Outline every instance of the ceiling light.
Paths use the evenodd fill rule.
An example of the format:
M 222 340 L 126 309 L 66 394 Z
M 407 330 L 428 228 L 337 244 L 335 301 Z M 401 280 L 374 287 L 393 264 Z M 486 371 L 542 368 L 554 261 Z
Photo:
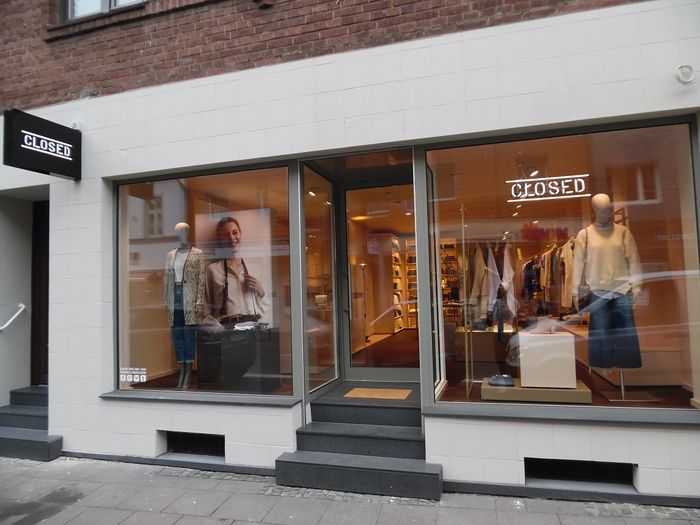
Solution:
M 517 212 L 515 212 L 511 215 L 514 217 L 518 216 L 520 214 Z
M 533 224 L 537 224 L 540 222 L 537 220 L 532 221 Z
M 310 196 L 315 197 L 316 195 L 316 193 L 310 190 L 309 189 L 308 193 Z
M 324 204 L 328 206 L 331 206 L 332 205 L 330 201 L 324 201 Z
M 530 176 L 530 177 L 534 177 L 538 175 L 539 174 L 539 170 L 536 168 L 532 168 L 533 171 L 531 171 Z

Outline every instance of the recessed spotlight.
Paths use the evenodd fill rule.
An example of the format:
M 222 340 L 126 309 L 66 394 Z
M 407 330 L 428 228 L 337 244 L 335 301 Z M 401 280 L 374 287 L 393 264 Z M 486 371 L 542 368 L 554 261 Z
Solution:
M 316 195 L 316 193 L 310 190 L 309 189 L 308 193 L 310 196 L 315 197 Z

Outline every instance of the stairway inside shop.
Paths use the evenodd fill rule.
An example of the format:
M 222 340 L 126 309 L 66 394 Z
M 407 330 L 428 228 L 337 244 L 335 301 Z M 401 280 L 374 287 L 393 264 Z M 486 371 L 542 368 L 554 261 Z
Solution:
M 356 383 L 346 382 L 311 403 L 312 422 L 297 430 L 297 452 L 282 454 L 276 461 L 277 484 L 283 485 L 405 497 L 410 497 L 440 500 L 442 492 L 442 466 L 425 462 L 425 442 L 422 434 L 419 392 L 418 384 Z M 407 389 L 412 390 L 407 399 L 381 399 L 382 391 L 398 392 Z M 379 397 L 347 397 L 348 393 L 359 388 Z
M 10 404 L 0 408 L 0 456 L 46 461 L 50 461 L 60 456 L 62 449 L 62 437 L 48 435 L 48 386 L 33 386 L 14 390 L 10 392 Z

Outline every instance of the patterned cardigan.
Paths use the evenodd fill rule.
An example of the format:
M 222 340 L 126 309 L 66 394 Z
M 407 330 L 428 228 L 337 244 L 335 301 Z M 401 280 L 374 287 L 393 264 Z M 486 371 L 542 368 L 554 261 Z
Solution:
M 195 247 L 191 247 L 185 262 L 183 273 L 183 306 L 186 325 L 195 325 L 199 324 L 204 304 L 205 280 L 205 265 L 202 251 Z M 164 290 L 163 301 L 167 310 L 169 327 L 174 325 L 174 291 L 176 279 L 174 264 L 177 249 L 174 249 L 167 254 L 164 276 Z

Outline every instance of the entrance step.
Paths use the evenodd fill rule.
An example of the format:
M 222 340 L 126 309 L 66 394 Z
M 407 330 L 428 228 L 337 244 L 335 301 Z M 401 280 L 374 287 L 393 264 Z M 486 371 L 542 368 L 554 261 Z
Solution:
M 371 425 L 381 425 L 402 426 L 421 427 L 421 415 L 419 407 L 390 405 L 371 405 L 356 403 L 318 400 L 311 403 L 312 421 L 319 421 L 341 423 L 353 423 Z
M 313 422 L 297 431 L 297 450 L 344 453 L 350 454 L 417 459 L 425 459 L 425 444 L 420 427 L 406 426 L 372 425 L 347 423 Z
M 33 429 L 41 429 L 46 430 L 48 427 L 48 408 L 39 406 L 27 405 L 11 405 L 0 407 L 0 426 L 7 427 L 15 427 Z
M 0 456 L 35 460 L 42 461 L 50 461 L 60 456 L 62 449 L 62 437 L 49 435 L 46 430 L 10 427 L 0 427 Z
M 276 461 L 277 484 L 394 496 L 440 499 L 442 492 L 442 465 L 425 463 L 425 441 L 422 434 L 419 387 L 415 384 L 377 383 L 368 384 L 345 382 L 311 403 L 312 422 L 297 430 L 297 452 L 282 454 Z M 348 396 L 350 391 L 363 388 L 368 397 Z M 402 399 L 388 399 L 398 390 L 409 391 Z
M 16 389 L 10 392 L 10 403 L 13 405 L 26 405 L 41 406 L 48 407 L 48 387 L 44 386 L 33 386 L 24 388 Z
M 62 437 L 49 435 L 47 431 L 48 427 L 48 388 L 44 386 L 17 389 L 10 392 L 11 404 L 0 408 L 0 456 L 30 459 L 44 461 L 50 461 L 61 455 L 62 447 Z
M 427 464 L 424 460 L 311 451 L 298 451 L 293 453 L 283 453 L 276 461 L 276 470 L 277 482 L 283 485 L 405 497 L 411 497 L 440 500 L 442 492 L 442 469 L 440 465 Z

